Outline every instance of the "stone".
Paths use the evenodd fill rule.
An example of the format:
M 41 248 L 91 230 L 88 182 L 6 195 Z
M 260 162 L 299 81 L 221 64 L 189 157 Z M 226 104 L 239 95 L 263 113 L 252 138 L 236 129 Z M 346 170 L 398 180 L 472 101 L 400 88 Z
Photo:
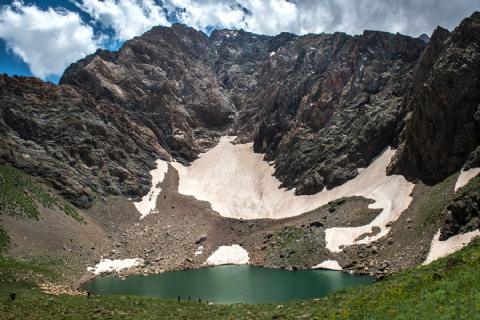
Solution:
M 196 244 L 199 244 L 207 240 L 208 238 L 208 236 L 204 235 L 205 236 L 201 236 L 196 242 Z
M 322 223 L 319 221 L 315 221 L 311 223 L 310 222 L 310 227 L 314 227 L 319 228 L 324 226 L 323 223 Z

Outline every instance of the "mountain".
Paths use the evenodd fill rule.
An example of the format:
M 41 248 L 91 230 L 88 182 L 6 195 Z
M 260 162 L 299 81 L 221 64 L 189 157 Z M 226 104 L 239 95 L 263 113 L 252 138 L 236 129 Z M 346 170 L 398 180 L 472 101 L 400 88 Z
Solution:
M 200 152 L 213 145 L 216 136 L 227 133 L 238 135 L 241 142 L 254 141 L 254 151 L 265 153 L 266 160 L 275 161 L 277 178 L 288 188 L 296 188 L 298 194 L 311 194 L 340 185 L 352 178 L 392 141 L 396 122 L 398 107 L 416 62 L 425 46 L 423 42 L 409 37 L 367 30 L 362 36 L 351 37 L 345 34 L 296 36 L 291 34 L 281 34 L 275 37 L 261 36 L 242 31 L 221 30 L 212 32 L 210 38 L 193 29 L 177 24 L 171 28 L 157 27 L 140 37 L 127 41 L 118 53 L 100 51 L 70 66 L 60 80 L 60 84 L 69 84 L 81 94 L 102 103 L 115 105 L 133 121 L 152 130 L 155 134 L 160 145 L 179 161 L 193 161 Z
M 425 34 L 420 35 L 418 38 L 424 41 L 428 44 L 430 40 L 430 38 L 427 34 L 423 33 Z
M 398 150 L 390 166 L 389 173 L 400 173 L 412 180 L 439 181 L 463 167 L 467 169 L 480 166 L 478 146 L 480 142 L 479 119 L 480 93 L 478 89 L 480 85 L 480 50 L 478 46 L 480 39 L 480 13 L 476 13 L 464 20 L 451 34 L 446 30 L 439 27 L 435 31 L 429 44 L 422 54 L 415 70 L 413 81 L 404 97 L 400 108 L 403 120 L 400 122 L 399 131 L 402 130 L 398 142 Z
M 143 256 L 151 271 L 200 267 L 219 246 L 239 243 L 249 250 L 253 264 L 271 267 L 309 268 L 325 261 L 335 260 L 346 272 L 384 275 L 426 261 L 434 236 L 444 239 L 478 229 L 478 191 L 454 188 L 460 170 L 480 167 L 480 82 L 480 13 L 474 13 L 451 32 L 438 26 L 429 41 L 380 31 L 366 31 L 361 35 L 352 36 L 344 33 L 296 35 L 288 33 L 271 36 L 258 35 L 241 30 L 214 30 L 210 36 L 187 26 L 157 27 L 127 42 L 116 52 L 100 50 L 70 65 L 57 85 L 34 78 L 0 75 L 0 168 L 17 176 L 26 175 L 52 195 L 58 195 L 76 207 L 89 225 L 80 232 L 76 225 L 67 225 L 56 234 L 50 244 L 54 250 L 65 250 L 66 245 L 56 248 L 64 241 L 77 242 L 80 263 L 92 263 L 101 257 L 122 258 Z M 178 192 L 187 171 L 184 166 L 196 169 L 202 153 L 226 143 L 225 135 L 235 136 L 234 145 L 249 143 L 256 154 L 248 159 L 261 158 L 271 166 L 262 166 L 264 181 L 272 181 L 270 171 L 284 188 L 299 196 L 332 192 L 364 173 L 371 173 L 375 160 L 382 159 L 391 178 L 386 177 L 384 168 L 372 176 L 399 181 L 406 201 L 370 204 L 381 192 L 372 192 L 368 199 L 356 196 L 361 192 L 344 192 L 350 198 L 330 200 L 320 207 L 294 217 L 282 211 L 284 219 L 234 219 L 223 216 L 208 202 Z M 331 251 L 327 247 L 327 234 L 343 229 L 367 226 L 380 216 L 378 207 L 394 213 L 404 206 L 408 209 L 355 236 L 353 243 Z M 153 169 L 165 161 L 164 181 L 157 179 L 162 201 L 156 202 L 154 213 L 142 220 L 134 205 L 142 199 L 152 199 Z M 6 211 L 11 219 L 2 223 L 17 242 L 41 232 L 43 244 L 47 230 L 32 227 L 28 233 L 15 218 L 20 210 Z M 56 225 L 60 213 L 44 204 L 45 225 Z M 24 196 L 32 198 L 38 187 L 26 187 L 13 202 L 25 206 Z M 298 235 L 298 247 L 284 248 L 289 233 Z M 60 200 L 54 200 L 60 211 L 70 212 Z M 258 184 L 255 197 L 262 198 L 266 194 Z M 2 194 L 2 208 L 12 194 Z M 383 189 L 392 198 L 400 198 L 396 193 Z M 219 168 L 213 175 L 226 174 Z

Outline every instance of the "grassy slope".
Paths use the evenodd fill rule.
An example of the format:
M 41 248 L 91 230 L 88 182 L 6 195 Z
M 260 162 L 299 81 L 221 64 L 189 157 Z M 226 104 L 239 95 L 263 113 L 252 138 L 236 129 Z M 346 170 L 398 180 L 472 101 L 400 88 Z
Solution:
M 31 177 L 27 175 L 20 170 L 8 165 L 0 165 L 0 215 L 5 214 L 16 218 L 27 219 L 33 219 L 40 220 L 40 214 L 37 206 L 41 205 L 45 208 L 53 209 L 57 207 L 80 223 L 85 223 L 85 221 L 71 205 L 46 191 L 42 185 L 38 183 Z M 10 238 L 4 229 L 0 224 L 0 258 L 2 252 L 7 249 L 10 244 Z
M 38 183 L 31 177 L 25 174 L 20 170 L 8 165 L 0 165 L 0 213 L 6 213 L 14 217 L 39 219 L 38 205 L 41 204 L 43 207 L 52 209 L 58 207 L 68 215 L 72 217 L 79 222 L 84 222 L 83 218 L 79 216 L 78 212 L 70 205 L 57 197 L 50 194 Z

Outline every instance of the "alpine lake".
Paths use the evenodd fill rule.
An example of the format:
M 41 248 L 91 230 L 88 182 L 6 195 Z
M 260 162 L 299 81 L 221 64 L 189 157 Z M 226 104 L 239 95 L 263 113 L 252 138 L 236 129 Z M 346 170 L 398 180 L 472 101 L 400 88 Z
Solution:
M 86 283 L 83 288 L 99 295 L 133 295 L 143 297 L 153 297 L 165 299 L 177 299 L 186 300 L 190 297 L 192 301 L 196 301 L 200 298 L 204 302 L 212 302 L 218 304 L 284 302 L 302 299 L 318 298 L 346 287 L 362 286 L 371 284 L 375 278 L 368 276 L 353 276 L 339 271 L 321 270 L 302 270 L 290 271 L 279 269 L 273 269 L 243 265 L 224 265 L 184 271 L 169 272 L 146 276 L 137 275 L 128 277 L 124 280 L 114 276 L 100 276 Z

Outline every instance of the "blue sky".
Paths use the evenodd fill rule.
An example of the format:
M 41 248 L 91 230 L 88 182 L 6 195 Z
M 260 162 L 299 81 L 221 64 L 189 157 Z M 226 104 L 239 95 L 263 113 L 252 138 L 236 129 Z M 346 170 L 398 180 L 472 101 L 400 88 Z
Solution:
M 351 34 L 361 34 L 365 29 L 398 32 L 416 37 L 423 33 L 431 34 L 438 24 L 452 31 L 463 19 L 480 10 L 480 0 L 280 0 L 76 0 L 0 0 L 0 73 L 34 76 L 57 83 L 65 68 L 70 64 L 101 48 L 115 50 L 127 40 L 142 34 L 157 25 L 169 26 L 173 23 L 179 22 L 203 31 L 209 34 L 215 28 L 241 29 L 260 34 L 275 35 L 285 31 L 300 34 L 342 31 Z

